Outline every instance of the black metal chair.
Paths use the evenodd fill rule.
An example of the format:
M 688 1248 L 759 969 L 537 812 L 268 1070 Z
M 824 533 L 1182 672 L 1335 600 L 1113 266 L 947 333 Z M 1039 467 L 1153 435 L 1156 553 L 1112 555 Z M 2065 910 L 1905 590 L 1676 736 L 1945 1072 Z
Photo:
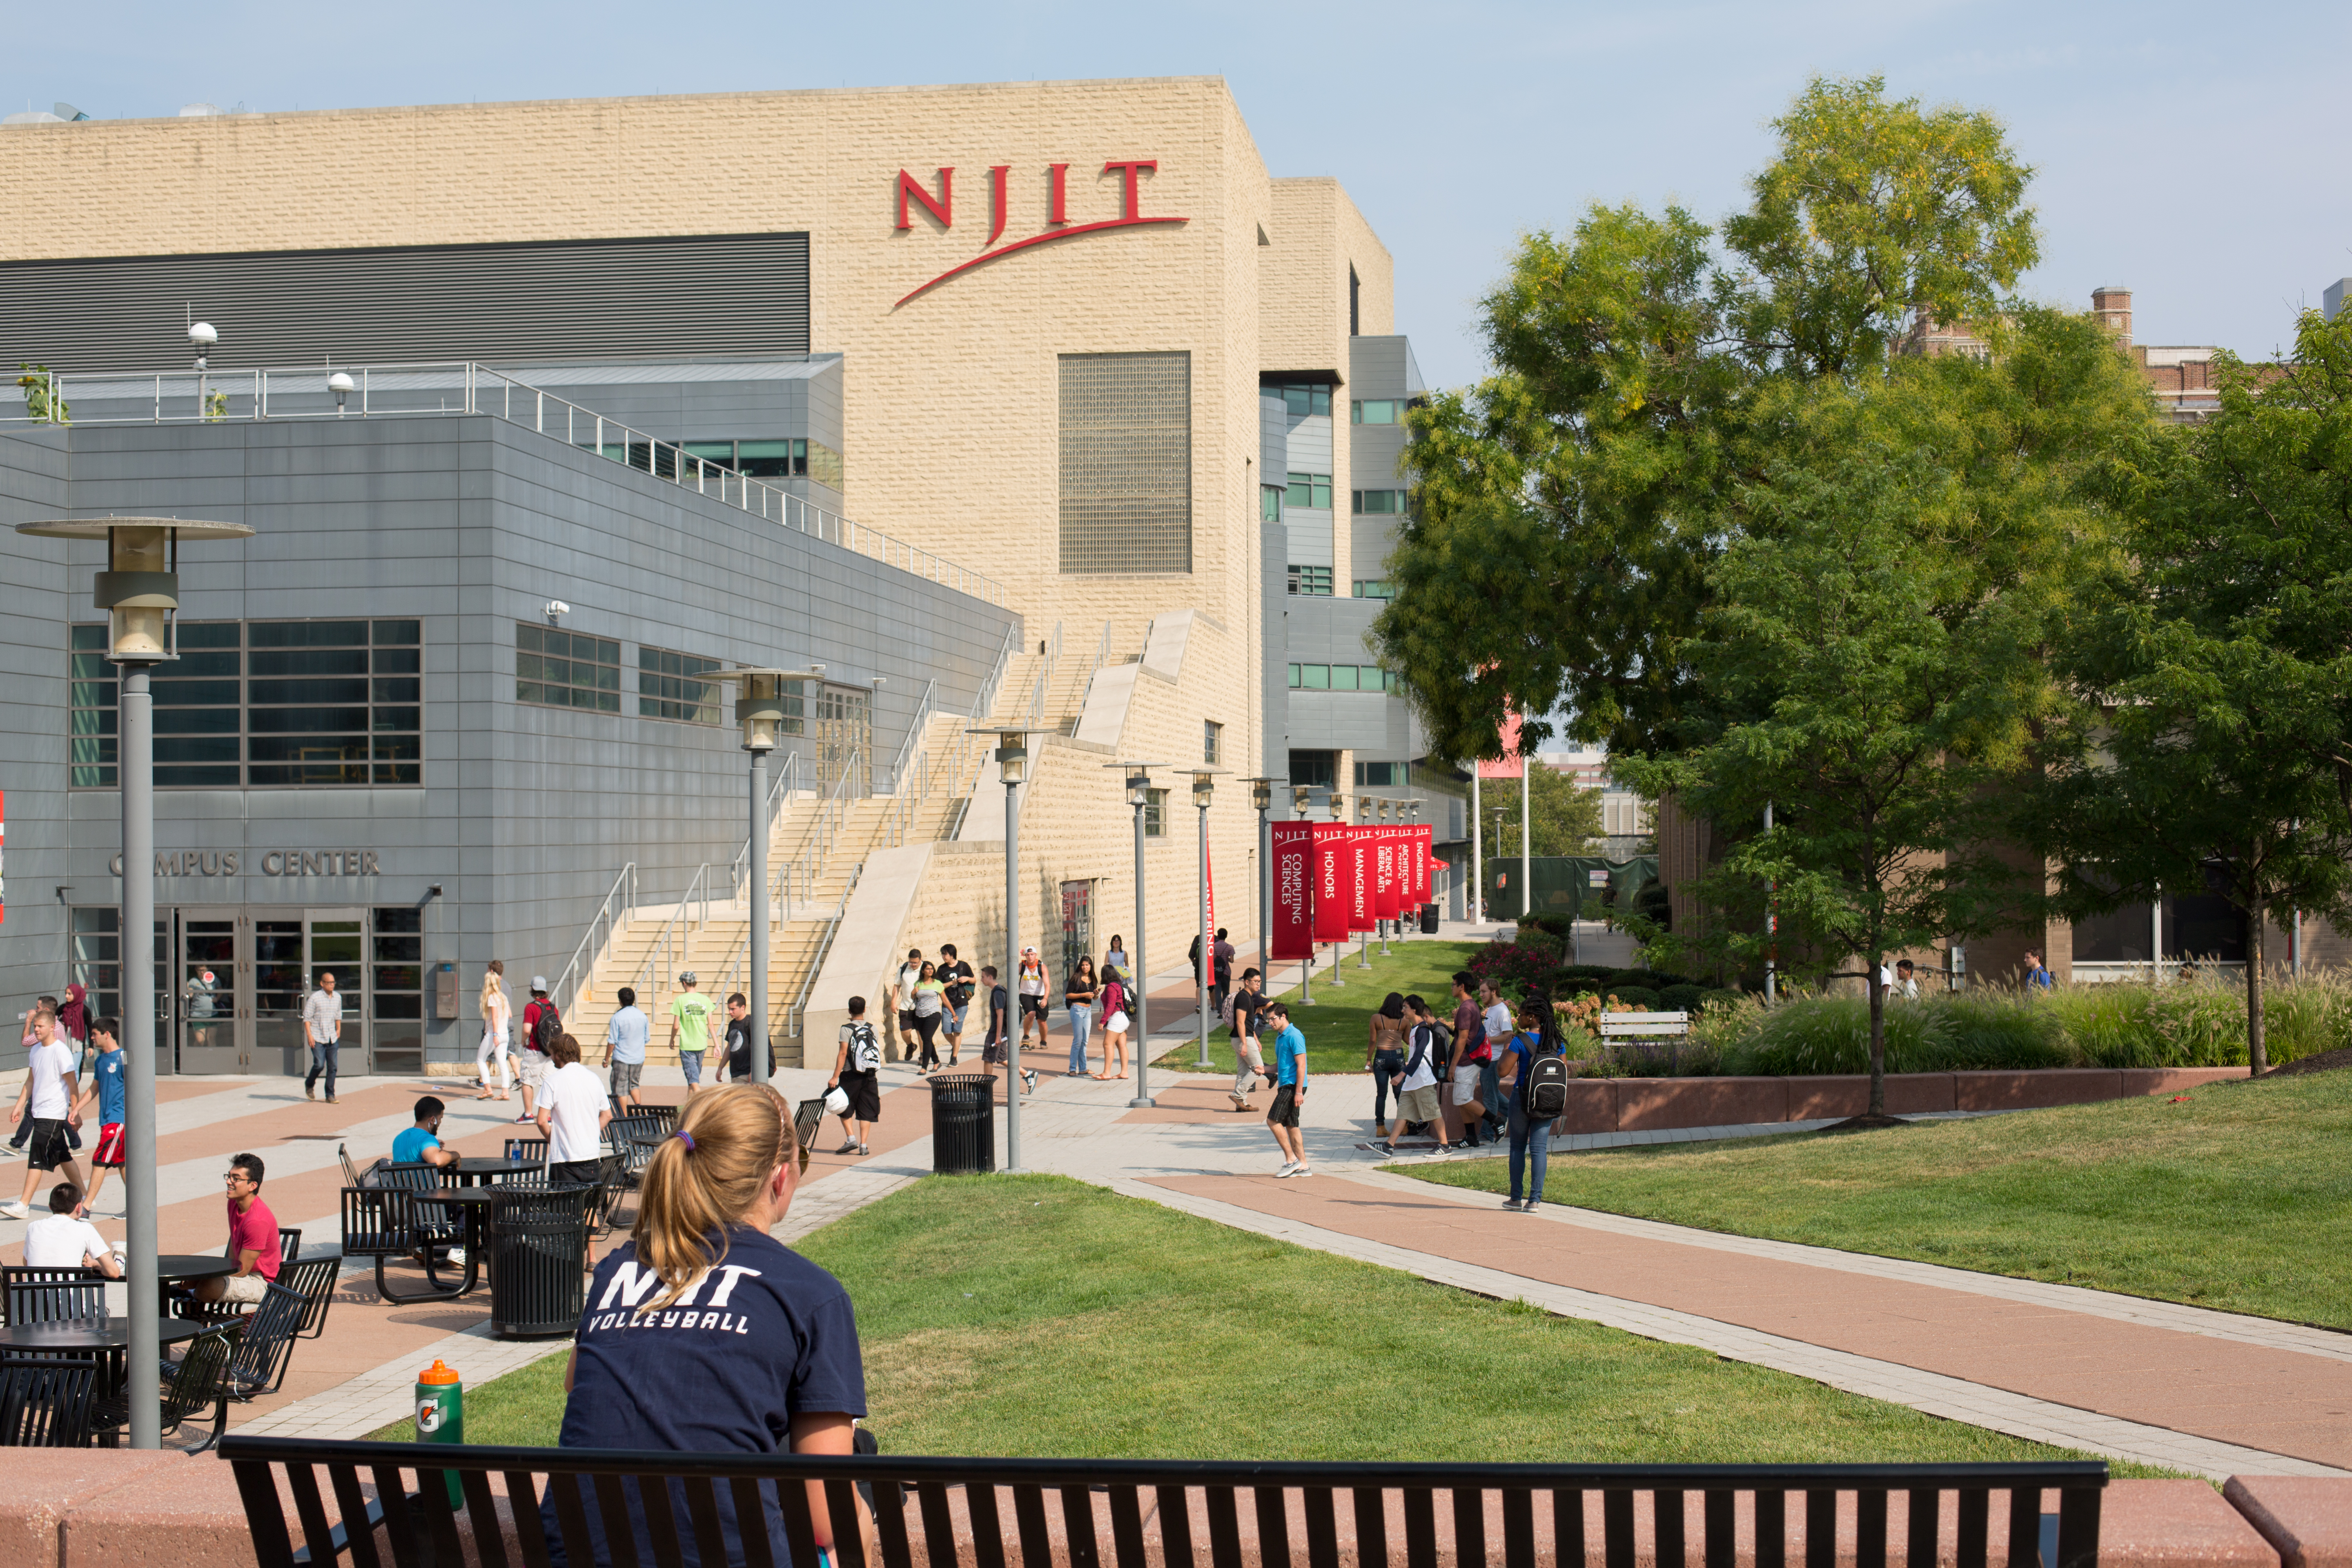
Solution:
M 295 1340 L 305 1314 L 306 1299 L 280 1280 L 267 1284 L 263 1299 L 244 1326 L 243 1334 L 230 1368 L 229 1396 L 243 1401 L 275 1390 L 282 1384 Z
M 12 1325 L 103 1321 L 108 1317 L 103 1277 L 77 1270 L 72 1278 L 40 1280 L 10 1279 L 6 1282 L 7 1322 Z
M 343 1259 L 339 1256 L 316 1256 L 285 1267 L 278 1281 L 303 1297 L 305 1304 L 302 1320 L 296 1332 L 302 1337 L 319 1338 L 321 1334 L 339 1279 Z
M 167 1436 L 209 1406 L 215 1410 L 212 1432 L 192 1452 L 202 1452 L 215 1446 L 226 1432 L 231 1391 L 231 1368 L 244 1328 L 242 1321 L 210 1329 L 190 1342 L 181 1360 L 167 1364 L 161 1391 L 161 1431 Z M 128 1394 L 111 1396 L 94 1402 L 92 1418 L 101 1441 L 111 1447 L 128 1420 Z
M 299 1253 L 302 1232 L 298 1228 L 280 1227 L 278 1231 L 281 1264 L 289 1264 L 295 1261 Z
M 504 1158 L 509 1161 L 531 1160 L 544 1163 L 547 1157 L 549 1142 L 547 1138 L 509 1137 L 504 1141 Z
M 0 1322 L 12 1324 L 23 1321 L 58 1321 L 46 1318 L 20 1318 L 16 1315 L 15 1299 L 17 1287 L 56 1284 L 82 1284 L 96 1281 L 102 1285 L 102 1278 L 86 1268 L 76 1266 L 36 1266 L 17 1265 L 0 1268 Z
M 338 1143 L 338 1156 L 347 1186 L 359 1186 L 362 1183 L 362 1174 L 349 1154 L 347 1145 Z
M 46 1447 L 86 1447 L 90 1444 L 93 1403 L 100 1384 L 100 1373 L 98 1357 L 58 1355 L 37 1360 L 13 1359 L 0 1368 L 0 1446 Z

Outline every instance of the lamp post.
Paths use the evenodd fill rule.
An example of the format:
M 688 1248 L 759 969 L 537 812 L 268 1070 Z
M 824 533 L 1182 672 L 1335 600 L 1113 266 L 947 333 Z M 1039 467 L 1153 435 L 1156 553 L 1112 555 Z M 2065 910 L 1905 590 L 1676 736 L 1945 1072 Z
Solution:
M 116 517 L 18 524 L 18 532 L 37 537 L 107 542 L 108 567 L 95 577 L 95 605 L 109 616 L 107 659 L 121 669 L 118 762 L 121 821 L 121 1005 L 126 1096 L 126 1281 L 129 1312 L 126 1366 L 152 1369 L 159 1358 L 160 1299 L 155 1166 L 155 1038 L 152 667 L 177 657 L 172 626 L 178 605 L 177 553 L 180 540 L 243 539 L 256 531 L 247 524 Z M 160 1385 L 152 1375 L 130 1378 L 129 1429 L 133 1448 L 161 1448 Z
M 748 1011 L 759 1037 L 751 1052 L 753 1082 L 768 1081 L 768 968 L 770 956 L 767 866 L 768 813 L 768 758 L 776 746 L 785 718 L 788 698 L 784 682 L 814 679 L 810 671 L 767 668 L 740 668 L 716 673 L 716 679 L 739 687 L 735 708 L 742 748 L 751 757 L 748 813 L 747 870 L 750 898 L 746 941 L 749 952 Z
M 1214 966 L 1213 938 L 1211 923 L 1210 873 L 1208 844 L 1208 813 L 1213 792 L 1213 778 L 1224 774 L 1226 770 L 1201 769 L 1192 770 L 1192 791 L 1199 823 L 1199 908 L 1201 960 L 1194 975 L 1199 1022 L 1197 1068 L 1206 1070 L 1210 1066 L 1207 1040 L 1210 1016 L 1209 994 Z
M 1258 898 L 1257 902 L 1262 977 L 1266 989 L 1271 994 L 1271 853 L 1269 815 L 1274 798 L 1274 785 L 1288 782 L 1280 777 L 1253 776 L 1241 781 L 1251 785 L 1253 807 L 1257 815 Z
M 1300 1005 L 1310 1006 L 1316 1005 L 1311 994 L 1311 978 L 1315 941 L 1313 922 L 1310 915 L 1307 925 L 1308 953 L 1302 963 Z M 1293 788 L 1294 818 L 1303 821 L 1307 818 L 1310 806 L 1311 792 L 1308 786 L 1299 785 Z M 1307 879 L 1310 891 L 1314 883 L 1314 869 L 1310 859 Z M 1266 978 L 1267 990 L 1271 991 L 1270 963 Z
M 1105 765 L 1123 769 L 1127 798 L 1133 814 L 1136 904 L 1135 940 L 1129 955 L 1134 973 L 1134 1034 L 1137 1044 L 1138 1091 L 1129 1102 L 1130 1108 L 1151 1108 L 1156 1104 L 1148 1092 L 1149 1044 L 1148 1001 L 1149 974 L 1146 940 L 1145 816 L 1152 787 L 1149 771 L 1156 763 L 1129 762 Z
M 1000 741 L 994 753 L 1005 791 L 1004 908 L 1007 962 L 1013 984 L 1018 984 L 1019 919 L 1019 802 L 1028 758 L 1025 729 L 973 730 L 968 733 L 995 735 Z M 1022 1079 L 1018 1037 L 1011 1036 L 1008 1018 L 1007 1146 L 1006 1173 L 1022 1173 L 1020 1143 Z

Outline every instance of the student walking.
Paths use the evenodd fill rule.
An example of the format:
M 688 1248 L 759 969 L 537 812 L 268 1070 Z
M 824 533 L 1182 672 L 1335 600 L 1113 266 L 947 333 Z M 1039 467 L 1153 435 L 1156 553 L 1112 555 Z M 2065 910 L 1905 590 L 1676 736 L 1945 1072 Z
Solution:
M 1405 998 L 1405 1007 L 1410 1020 L 1406 1051 L 1395 1069 L 1394 1081 L 1397 1092 L 1397 1130 L 1400 1135 L 1413 1122 L 1427 1122 L 1433 1127 L 1441 1153 L 1451 1150 L 1439 1089 L 1442 1029 L 1423 999 L 1416 995 Z M 1387 1147 L 1393 1152 L 1392 1138 Z
M 1065 998 L 1072 1037 L 1066 1076 L 1076 1078 L 1089 1074 L 1088 1048 L 1093 1017 L 1092 1007 L 1097 989 L 1093 959 L 1082 955 L 1077 959 L 1066 987 Z
M 1390 1134 L 1386 1111 L 1388 1095 L 1403 1064 L 1405 1043 L 1405 997 L 1400 993 L 1391 992 L 1369 1021 L 1365 1067 L 1375 1083 L 1375 1137 L 1385 1139 Z
M 1221 1016 L 1225 1012 L 1233 984 L 1233 966 L 1237 952 L 1230 941 L 1226 928 L 1217 928 L 1213 952 L 1211 1005 L 1213 1010 Z
M 37 1190 L 61 1168 L 77 1191 L 89 1192 L 91 1184 L 82 1174 L 67 1143 L 66 1134 L 79 1089 L 77 1059 L 53 1011 L 39 1011 L 33 1019 L 35 1041 L 28 1056 L 27 1072 L 8 1118 L 15 1124 L 30 1112 L 26 1153 L 27 1170 L 20 1200 L 0 1205 L 0 1214 L 17 1220 L 27 1218 Z
M 1268 1002 L 1262 990 L 1262 974 L 1255 966 L 1244 972 L 1241 990 L 1233 997 L 1231 1030 L 1237 1067 L 1229 1096 L 1237 1113 L 1253 1109 L 1249 1097 L 1265 1075 L 1259 1044 Z
M 1108 954 L 1100 1004 L 1104 1027 L 1105 1054 L 1104 1069 L 1092 1075 L 1098 1080 L 1123 1079 L 1127 1076 L 1128 1031 L 1130 1026 L 1128 972 L 1109 970 Z
M 669 1045 L 677 1053 L 689 1102 L 699 1089 L 706 1053 L 710 1042 L 711 999 L 698 990 L 698 977 L 694 971 L 687 971 L 678 975 L 679 993 L 674 996 L 670 1007 L 671 1025 Z
M 650 1032 L 650 1023 L 644 1012 L 637 1007 L 635 988 L 622 985 L 615 994 L 619 1005 L 608 1022 L 606 1062 L 611 1099 L 629 1109 L 636 1109 L 641 1103 L 638 1092 Z
M 302 1016 L 312 1061 L 305 1081 L 306 1099 L 317 1100 L 316 1087 L 323 1071 L 327 1103 L 336 1104 L 337 1059 L 343 1009 L 342 1000 L 336 989 L 336 979 L 332 973 L 320 973 L 318 985 L 303 1005 Z
M 477 1067 L 478 1100 L 509 1099 L 509 1036 L 512 1007 L 504 991 L 502 962 L 495 960 L 487 964 L 478 997 L 478 1007 L 483 1022 L 483 1034 L 478 1048 Z M 497 1092 L 492 1092 L 490 1079 L 494 1066 L 498 1080 Z
M 522 1095 L 522 1110 L 516 1119 L 517 1123 L 536 1122 L 535 1098 L 540 1092 L 550 1066 L 549 1052 L 555 1039 L 564 1031 L 560 1011 L 548 996 L 544 976 L 532 977 L 529 1000 L 525 1007 L 517 1069 Z
M 958 1065 L 966 1011 L 972 997 L 974 974 L 971 966 L 961 959 L 954 944 L 942 944 L 936 974 L 943 988 L 943 1011 L 940 1029 L 948 1043 L 948 1065 L 952 1068 Z
M 1101 979 L 1108 981 L 1116 976 L 1122 979 L 1131 979 L 1131 964 L 1119 934 L 1110 936 L 1100 969 Z
M 904 1060 L 915 1060 L 919 1042 L 913 999 L 914 987 L 922 976 L 925 965 L 920 948 L 909 948 L 906 961 L 898 969 L 893 989 L 893 1003 Z
M 1033 1021 L 1037 1032 L 1041 1048 L 1049 1042 L 1047 1003 L 1048 986 L 1045 966 L 1035 946 L 1024 946 L 1017 969 L 1016 986 L 1020 1014 L 1020 1047 L 1026 1049 Z
M 90 1158 L 91 1182 L 86 1199 L 93 1209 L 109 1171 L 123 1171 L 127 1095 L 124 1056 L 121 1047 L 117 1021 L 110 1016 L 100 1018 L 90 1031 L 98 1051 L 89 1085 L 68 1115 L 68 1121 L 84 1119 L 93 1103 L 99 1111 L 100 1132 Z
M 1507 1047 L 1510 1061 L 1509 1154 L 1510 1193 L 1502 1207 L 1531 1213 L 1539 1207 L 1546 1173 L 1552 1117 L 1530 1115 L 1526 1097 L 1536 1061 L 1560 1052 L 1556 1019 L 1547 1001 L 1537 1006 L 1522 1006 Z M 1523 1205 L 1523 1165 L 1528 1180 Z
M 1309 1085 L 1304 1036 L 1290 1021 L 1286 1005 L 1278 1002 L 1268 1007 L 1268 1022 L 1278 1030 L 1276 1041 L 1276 1089 L 1266 1123 L 1286 1160 L 1274 1174 L 1280 1179 L 1312 1173 L 1304 1152 L 1299 1125 L 1300 1110 Z
M 909 989 L 908 997 L 919 1043 L 919 1076 L 927 1076 L 940 1066 L 935 1041 L 944 1010 L 944 988 L 937 978 L 935 965 L 924 961 L 919 965 L 918 977 Z
M 1490 1142 L 1500 1142 L 1507 1132 L 1495 1048 L 1487 1037 L 1485 1013 L 1475 995 L 1476 981 L 1467 971 L 1456 972 L 1452 978 L 1454 998 L 1453 1030 L 1457 1060 L 1465 1057 L 1480 1066 L 1479 1100 L 1484 1109 L 1484 1125 Z
M 740 1083 L 752 1080 L 754 1030 L 746 995 L 739 990 L 728 996 L 723 1059 L 719 1065 L 724 1079 Z M 775 1067 L 772 1044 L 762 1033 L 759 1043 L 763 1049 L 767 1078 L 773 1079 Z
M 551 1068 L 541 1093 L 537 1120 L 542 1135 L 548 1139 L 547 1182 L 551 1188 L 593 1186 L 600 1175 L 602 1142 L 613 1117 L 604 1082 L 581 1061 L 582 1051 L 575 1037 L 566 1032 L 551 1044 Z
M 39 1042 L 37 1025 L 39 1017 L 46 1013 L 55 1018 L 61 1017 L 58 1000 L 55 995 L 44 994 L 37 996 L 34 1009 L 26 1016 L 20 1040 L 21 1047 L 29 1053 Z M 34 1124 L 28 1120 L 19 1123 L 9 1142 L 8 1148 L 12 1152 L 22 1152 L 31 1135 Z
M 865 1016 L 867 1000 L 862 996 L 852 996 L 847 1003 L 849 1020 L 839 1027 L 836 1060 L 827 1085 L 828 1091 L 838 1089 L 844 1096 L 843 1109 L 838 1112 L 845 1140 L 835 1155 L 869 1155 L 868 1135 L 879 1114 L 878 1068 L 881 1061 L 881 1040 Z
M 1007 989 L 1001 984 L 998 970 L 992 965 L 986 965 L 981 970 L 981 987 L 986 996 L 985 1031 L 982 1050 L 983 1063 L 992 1067 L 1007 1061 L 1012 1005 Z

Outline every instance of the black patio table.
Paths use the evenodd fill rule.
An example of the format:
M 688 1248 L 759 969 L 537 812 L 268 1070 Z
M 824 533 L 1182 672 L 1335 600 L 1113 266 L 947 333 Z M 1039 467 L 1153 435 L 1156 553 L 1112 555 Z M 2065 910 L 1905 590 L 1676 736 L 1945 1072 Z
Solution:
M 494 1181 L 499 1177 L 537 1171 L 543 1168 L 543 1162 L 529 1160 L 510 1160 L 503 1156 L 467 1156 L 442 1168 L 445 1173 L 452 1174 L 460 1186 L 473 1186 Z
M 129 1346 L 130 1321 L 126 1317 L 110 1317 L 104 1320 L 92 1319 L 0 1327 L 0 1350 L 23 1352 L 124 1352 Z M 195 1337 L 213 1325 L 185 1320 L 166 1318 L 158 1322 L 158 1344 L 178 1343 Z
M 156 1277 L 163 1284 L 187 1283 L 230 1276 L 236 1272 L 236 1263 L 223 1255 L 158 1255 Z
M 460 1280 L 453 1287 L 446 1287 L 428 1294 L 403 1300 L 441 1300 L 461 1298 L 481 1284 L 482 1237 L 482 1217 L 487 1208 L 507 1194 L 496 1185 L 455 1186 L 414 1194 L 414 1203 L 433 1204 L 462 1209 L 465 1226 L 465 1262 Z M 437 1286 L 438 1276 L 430 1276 Z

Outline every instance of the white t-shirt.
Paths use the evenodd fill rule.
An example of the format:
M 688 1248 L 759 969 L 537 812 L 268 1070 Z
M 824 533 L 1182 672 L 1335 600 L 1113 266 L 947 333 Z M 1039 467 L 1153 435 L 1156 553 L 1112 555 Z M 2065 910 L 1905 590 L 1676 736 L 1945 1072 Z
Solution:
M 77 1058 L 74 1050 L 63 1038 L 54 1036 L 48 1045 L 35 1044 L 28 1056 L 28 1069 L 33 1084 L 29 1111 L 34 1120 L 62 1121 L 68 1116 L 71 1099 L 64 1082 L 66 1075 L 76 1073 Z
M 1438 1053 L 1433 1030 L 1425 1025 L 1416 1025 L 1408 1038 L 1407 1072 L 1401 1086 L 1406 1090 L 1432 1087 L 1436 1083 L 1435 1060 Z M 1415 1050 L 1420 1053 L 1416 1066 Z
M 1498 1054 L 1503 1043 L 1510 1038 L 1515 1029 L 1514 1021 L 1509 1009 L 1504 1003 L 1498 1001 L 1486 1008 L 1484 1015 L 1484 1027 L 1486 1038 L 1493 1043 Z
M 24 1245 L 26 1264 L 32 1267 L 81 1268 L 87 1256 L 100 1258 L 110 1255 L 110 1246 L 94 1226 L 85 1220 L 75 1219 L 69 1215 L 52 1214 L 33 1221 L 27 1227 Z
M 549 1072 L 544 1080 L 539 1102 L 550 1116 L 550 1162 L 559 1163 L 595 1161 L 601 1153 L 599 1114 L 608 1108 L 604 1082 L 587 1067 L 575 1061 Z

